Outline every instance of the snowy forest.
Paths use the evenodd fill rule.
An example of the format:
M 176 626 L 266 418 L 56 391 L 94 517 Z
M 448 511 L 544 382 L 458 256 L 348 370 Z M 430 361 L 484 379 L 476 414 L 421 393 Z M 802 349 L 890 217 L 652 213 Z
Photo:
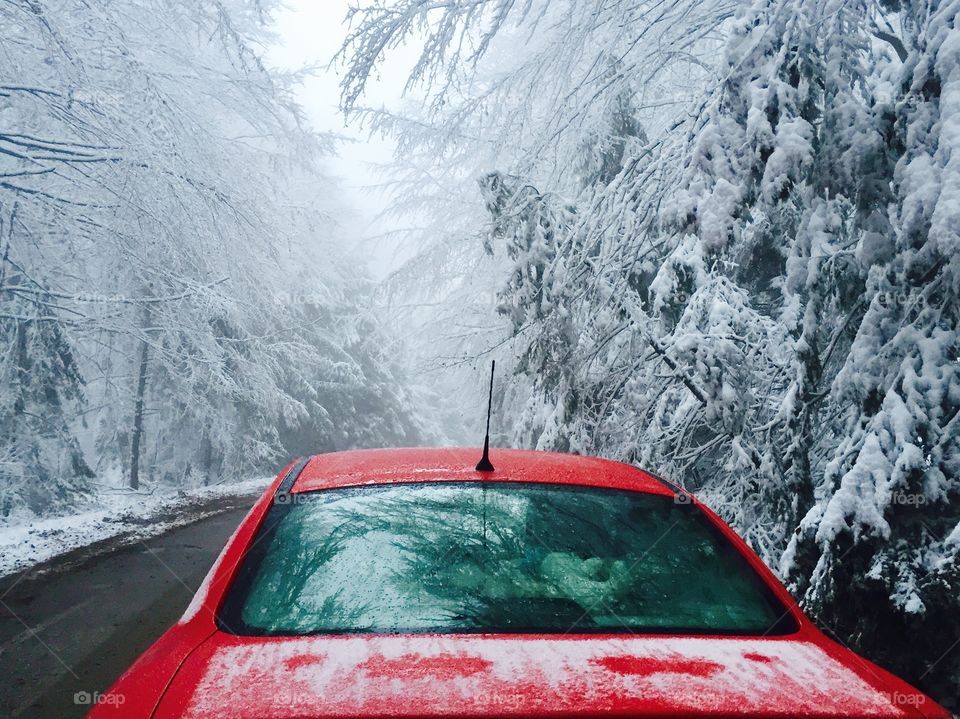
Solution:
M 900 675 L 957 712 L 960 706 L 960 0 L 362 0 L 350 11 L 330 71 L 339 74 L 344 121 L 396 143 L 395 157 L 384 169 L 389 245 L 413 250 L 384 280 L 375 282 L 349 247 L 351 212 L 326 160 L 350 148 L 309 127 L 295 93 L 301 77 L 263 62 L 276 4 L 268 0 L 9 1 L 0 9 L 0 522 L 75 512 L 108 488 L 197 487 L 272 472 L 300 452 L 480 440 L 489 359 L 497 359 L 492 444 L 604 456 L 645 467 L 697 493 L 747 540 L 829 635 Z M 400 108 L 368 101 L 370 83 L 410 47 L 415 50 Z
M 740 532 L 831 634 L 933 693 L 956 710 L 960 705 L 960 361 L 960 2 L 877 0 L 588 0 L 381 0 L 355 10 L 341 53 L 343 111 L 398 141 L 397 160 L 390 169 L 395 214 L 420 220 L 405 236 L 420 252 L 381 287 L 397 322 L 430 340 L 410 349 L 410 358 L 451 394 L 476 382 L 477 361 L 495 357 L 510 375 L 496 387 L 496 424 L 501 444 L 607 456 L 647 467 L 695 491 Z M 364 105 L 364 87 L 394 49 L 412 43 L 422 50 L 410 71 L 403 113 Z
M 307 130 L 290 92 L 297 78 L 269 72 L 259 58 L 268 19 L 262 4 L 242 1 L 217 3 L 131 1 L 115 3 L 46 1 L 0 4 L 0 428 L 0 517 L 23 510 L 44 515 L 66 510 L 105 483 L 193 486 L 269 469 L 300 451 L 416 442 L 418 435 L 368 301 L 373 288 L 341 250 L 338 189 L 323 171 L 322 159 L 332 151 L 330 139 Z

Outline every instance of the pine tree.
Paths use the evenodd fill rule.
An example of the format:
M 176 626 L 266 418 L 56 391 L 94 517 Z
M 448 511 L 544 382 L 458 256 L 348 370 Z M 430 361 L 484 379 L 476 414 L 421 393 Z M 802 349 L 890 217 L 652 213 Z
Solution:
M 378 126 L 400 136 L 403 164 L 414 156 L 418 177 L 441 178 L 433 195 L 462 197 L 464 167 L 476 168 L 488 214 L 483 241 L 511 263 L 488 267 L 509 340 L 490 343 L 522 376 L 502 403 L 518 444 L 596 453 L 645 464 L 695 489 L 744 535 L 828 629 L 956 707 L 956 603 L 958 530 L 957 227 L 953 149 L 957 74 L 957 1 L 924 3 L 764 0 L 672 4 L 658 17 L 642 7 L 590 3 L 448 3 L 440 8 L 399 0 L 400 16 L 378 6 L 364 10 L 344 52 L 355 52 L 345 84 L 346 106 L 355 108 L 364 80 L 391 41 L 423 20 L 429 36 L 410 81 L 423 83 L 429 109 L 414 121 L 381 116 Z M 645 128 L 649 136 L 608 142 L 610 110 L 629 97 L 642 98 L 623 127 Z M 466 35 L 483 39 L 470 58 L 445 53 Z M 440 225 L 449 205 L 423 201 L 419 213 L 434 207 Z M 648 108 L 678 106 L 664 118 Z M 584 144 L 602 151 L 583 162 Z M 699 75 L 686 49 L 708 70 Z M 536 37 L 529 50 L 516 37 Z

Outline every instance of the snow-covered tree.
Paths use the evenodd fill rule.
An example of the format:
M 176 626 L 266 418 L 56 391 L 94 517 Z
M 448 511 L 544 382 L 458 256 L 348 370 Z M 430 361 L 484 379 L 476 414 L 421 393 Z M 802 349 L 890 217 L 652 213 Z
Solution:
M 460 1 L 383 0 L 356 11 L 354 29 L 345 46 L 344 106 L 398 137 L 400 177 L 428 177 L 431 197 L 462 196 L 466 183 L 481 180 L 482 240 L 500 261 L 486 276 L 504 319 L 493 346 L 517 374 L 501 403 L 516 444 L 601 454 L 639 462 L 701 492 L 785 578 L 807 608 L 842 640 L 854 643 L 956 707 L 956 666 L 958 521 L 958 295 L 953 143 L 958 2 L 905 3 L 834 0 L 645 3 Z M 424 47 L 408 86 L 427 102 L 408 117 L 360 109 L 365 79 L 391 46 L 414 39 Z M 441 225 L 450 205 L 425 197 L 417 209 Z M 424 239 L 439 258 L 450 235 Z M 584 147 L 604 148 L 603 159 L 584 163 Z
M 860 234 L 853 249 L 866 277 L 861 297 L 865 310 L 841 368 L 833 377 L 830 398 L 837 414 L 836 438 L 829 446 L 819 502 L 805 515 L 785 559 L 784 569 L 807 605 L 897 669 L 918 672 L 944 694 L 955 691 L 960 662 L 951 645 L 960 633 L 960 597 L 956 590 L 960 577 L 960 333 L 960 251 L 956 192 L 959 151 L 954 131 L 960 98 L 959 2 L 945 2 L 903 10 L 909 56 L 897 75 L 899 90 L 889 116 L 889 143 L 898 150 L 890 185 L 893 195 L 883 233 L 871 227 Z M 924 646 L 924 661 L 917 667 L 896 648 L 909 644 Z M 886 629 L 879 637 L 874 631 L 878 622 Z
M 417 431 L 380 342 L 380 327 L 369 318 L 369 286 L 339 248 L 337 186 L 323 174 L 322 160 L 331 150 L 330 140 L 305 130 L 291 94 L 295 78 L 269 71 L 260 60 L 275 3 L 243 0 L 209 3 L 127 0 L 108 4 L 47 0 L 0 6 L 0 221 L 3 239 L 0 270 L 0 455 L 4 460 L 4 515 L 27 499 L 35 512 L 52 511 L 51 499 L 92 486 L 91 469 L 111 481 L 122 472 L 129 485 L 222 481 L 274 464 L 292 448 L 310 450 L 294 433 L 312 427 L 316 449 L 412 438 Z

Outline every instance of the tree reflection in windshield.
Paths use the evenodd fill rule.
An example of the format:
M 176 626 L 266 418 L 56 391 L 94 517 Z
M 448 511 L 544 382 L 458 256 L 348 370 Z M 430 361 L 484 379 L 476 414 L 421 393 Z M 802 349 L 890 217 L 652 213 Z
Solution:
M 330 632 L 468 632 L 667 631 L 760 633 L 772 628 L 780 612 L 741 557 L 714 531 L 696 508 L 674 504 L 669 497 L 593 488 L 537 484 L 471 483 L 403 484 L 323 491 L 297 496 L 293 504 L 272 508 L 265 533 L 252 548 L 220 616 L 224 627 L 252 633 L 299 634 Z

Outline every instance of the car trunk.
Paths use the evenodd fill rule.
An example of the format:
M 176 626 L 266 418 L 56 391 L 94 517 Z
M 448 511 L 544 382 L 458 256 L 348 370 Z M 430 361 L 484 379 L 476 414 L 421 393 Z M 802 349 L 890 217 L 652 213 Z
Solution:
M 793 637 L 744 638 L 565 636 L 395 636 L 239 637 L 217 632 L 190 655 L 175 677 L 154 716 L 158 719 L 305 719 L 309 717 L 418 717 L 591 716 L 609 714 L 625 716 L 808 717 L 918 717 L 910 688 L 865 661 L 837 649 Z

